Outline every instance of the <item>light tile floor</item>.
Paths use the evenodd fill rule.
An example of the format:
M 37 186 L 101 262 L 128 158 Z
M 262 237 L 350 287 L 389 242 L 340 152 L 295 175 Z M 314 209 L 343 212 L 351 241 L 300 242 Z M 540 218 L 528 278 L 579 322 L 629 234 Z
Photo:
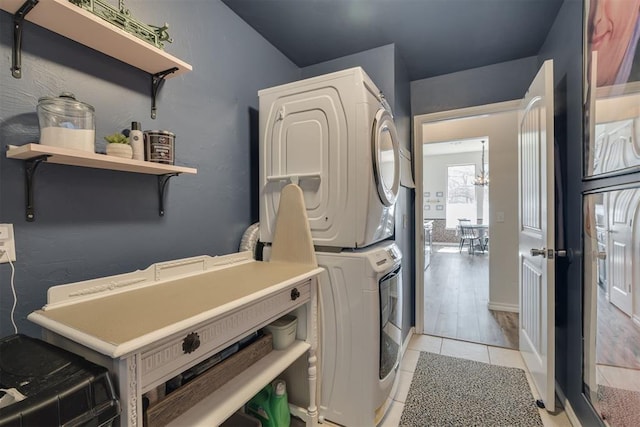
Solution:
M 525 369 L 524 363 L 518 351 L 425 335 L 413 335 L 408 345 L 399 369 L 399 378 L 392 403 L 385 417 L 378 427 L 398 427 L 413 375 L 415 371 L 419 356 L 421 351 L 468 359 L 496 365 Z M 560 410 L 555 414 L 550 414 L 546 410 L 538 409 L 545 427 L 569 427 L 571 424 L 565 412 Z M 539 396 L 532 383 L 528 372 L 527 377 L 533 395 L 536 400 Z
M 635 369 L 630 369 L 605 365 L 596 365 L 597 375 L 598 373 L 598 379 L 597 383 L 616 388 L 640 392 L 640 371 Z

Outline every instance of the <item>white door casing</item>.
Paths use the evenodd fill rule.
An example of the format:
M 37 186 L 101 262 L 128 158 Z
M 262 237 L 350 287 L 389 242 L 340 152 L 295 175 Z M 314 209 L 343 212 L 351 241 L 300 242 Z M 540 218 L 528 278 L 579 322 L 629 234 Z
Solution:
M 520 351 L 546 409 L 551 412 L 555 410 L 555 368 L 554 364 L 555 342 L 555 283 L 554 279 L 555 255 L 554 174 L 553 77 L 553 61 L 547 60 L 543 65 L 531 84 L 523 100 L 518 122 L 519 202 L 519 283 L 520 291 L 519 302 L 520 314 L 519 319 Z
M 415 268 L 416 284 L 424 284 L 424 231 L 423 227 L 424 213 L 423 144 L 444 140 L 465 139 L 482 134 L 496 141 L 500 141 L 504 144 L 513 144 L 513 153 L 512 157 L 513 171 L 503 176 L 513 177 L 512 183 L 516 181 L 517 114 L 522 100 L 516 100 L 413 116 L 413 158 L 415 190 L 414 196 L 415 210 L 415 247 L 416 251 Z M 491 280 L 490 288 L 496 284 L 510 283 L 513 287 L 513 303 L 509 305 L 514 307 L 513 311 L 517 311 L 517 273 L 515 266 L 517 239 L 501 247 L 505 254 L 513 255 L 513 263 L 505 270 L 512 280 Z M 425 297 L 424 286 L 415 286 L 415 316 L 416 334 L 424 333 L 425 309 Z M 507 225 L 510 212 L 514 222 L 512 230 L 515 234 L 517 210 L 515 201 L 512 208 L 507 211 Z M 505 126 L 514 131 L 512 135 L 504 134 L 496 128 Z M 497 181 L 489 192 L 491 197 L 504 181 Z M 505 258 L 492 256 L 490 262 L 490 271 L 495 271 L 499 268 L 492 269 L 493 263 Z M 444 124 L 463 119 L 460 126 L 448 126 Z M 509 115 L 508 124 L 498 119 L 505 114 Z M 497 202 L 493 207 L 500 206 L 503 210 L 504 206 Z M 497 165 L 493 172 L 502 170 Z M 500 151 L 509 149 L 503 145 Z M 515 188 L 507 194 L 515 194 Z M 498 237 L 497 231 L 492 238 Z M 501 272 L 506 269 L 501 266 Z M 494 252 L 498 251 L 494 246 Z

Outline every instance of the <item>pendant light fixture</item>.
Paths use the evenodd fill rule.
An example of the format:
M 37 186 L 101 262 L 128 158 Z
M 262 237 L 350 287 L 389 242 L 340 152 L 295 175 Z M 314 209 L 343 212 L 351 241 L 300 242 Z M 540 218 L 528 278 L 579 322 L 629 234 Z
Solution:
M 489 182 L 489 179 L 488 172 L 485 172 L 485 141 L 483 140 L 481 141 L 482 145 L 482 156 L 481 171 L 480 175 L 476 176 L 476 177 L 474 181 L 474 185 L 479 186 L 488 186 Z

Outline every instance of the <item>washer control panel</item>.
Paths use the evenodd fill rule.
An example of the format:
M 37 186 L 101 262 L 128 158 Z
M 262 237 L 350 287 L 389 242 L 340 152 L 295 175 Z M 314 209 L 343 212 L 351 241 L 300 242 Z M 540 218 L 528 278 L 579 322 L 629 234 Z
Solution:
M 398 247 L 395 244 L 393 245 L 387 249 L 388 256 L 393 260 L 397 260 L 401 258 L 400 252 Z
M 395 243 L 391 243 L 393 244 L 386 245 L 370 253 L 369 257 L 372 264 L 378 272 L 390 268 L 394 265 L 399 263 L 402 257 L 399 249 Z

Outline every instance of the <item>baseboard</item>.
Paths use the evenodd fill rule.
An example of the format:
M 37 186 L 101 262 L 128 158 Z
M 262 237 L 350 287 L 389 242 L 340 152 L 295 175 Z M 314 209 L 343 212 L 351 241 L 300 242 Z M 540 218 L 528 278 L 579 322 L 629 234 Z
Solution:
M 640 316 L 639 316 L 635 314 L 632 317 L 632 319 L 636 326 L 640 327 Z
M 557 382 L 556 381 L 555 388 L 555 392 L 563 406 L 566 414 L 573 427 L 581 427 L 582 425 L 575 413 L 569 401 L 564 394 Z
M 415 332 L 415 327 L 412 326 L 409 331 L 403 343 L 400 356 L 400 361 L 404 355 L 410 341 L 412 337 Z
M 489 302 L 487 307 L 491 310 L 500 311 L 519 313 L 519 307 L 517 304 L 513 304 L 495 303 Z

